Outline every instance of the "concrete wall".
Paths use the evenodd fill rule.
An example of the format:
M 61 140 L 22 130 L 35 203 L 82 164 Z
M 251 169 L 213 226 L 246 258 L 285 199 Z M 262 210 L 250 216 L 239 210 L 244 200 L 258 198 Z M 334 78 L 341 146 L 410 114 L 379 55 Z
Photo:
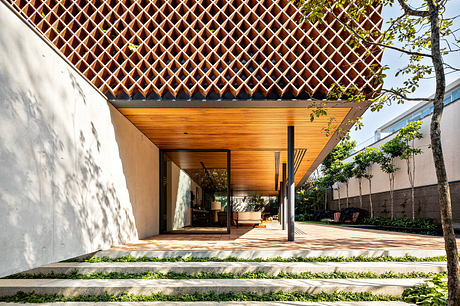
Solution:
M 416 212 L 418 212 L 420 217 L 431 217 L 439 221 L 439 212 L 437 196 L 437 189 L 432 187 L 437 183 L 431 149 L 429 148 L 430 142 L 429 133 L 431 117 L 425 117 L 420 131 L 424 134 L 423 139 L 415 141 L 415 146 L 422 149 L 423 154 L 416 156 L 416 173 L 415 186 L 421 187 L 416 190 L 417 201 L 416 206 Z M 449 181 L 454 182 L 460 180 L 460 141 L 458 141 L 458 132 L 460 129 L 460 120 L 458 120 L 460 113 L 460 104 L 458 100 L 445 108 L 441 124 L 442 128 L 442 137 L 443 149 Z M 406 207 L 402 210 L 396 212 L 398 216 L 409 216 L 411 211 L 410 204 L 410 188 L 408 192 L 405 190 L 410 187 L 407 171 L 406 161 L 397 158 L 395 164 L 399 169 L 395 175 L 395 190 L 401 190 L 394 195 L 399 198 L 395 200 L 395 210 L 399 204 Z M 389 197 L 387 193 L 389 190 L 389 182 L 388 175 L 380 170 L 380 165 L 374 165 L 371 170 L 372 177 L 372 188 L 373 194 L 381 193 L 381 196 L 375 196 L 374 206 L 376 209 L 376 215 L 386 215 L 386 211 L 390 209 L 386 202 Z M 460 198 L 453 190 L 452 195 L 454 215 L 456 222 L 460 222 L 460 208 L 458 202 Z M 359 195 L 358 179 L 352 178 L 349 183 L 349 193 L 350 199 Z M 339 185 L 342 200 L 342 204 L 345 203 L 346 191 L 345 184 L 335 184 L 335 190 Z M 362 191 L 363 195 L 369 194 L 368 180 L 362 179 Z M 396 135 L 391 135 L 371 146 L 378 148 Z M 334 200 L 338 200 L 338 193 L 336 189 L 334 192 Z M 337 201 L 334 201 L 333 206 L 337 207 Z M 457 188 L 454 183 L 453 188 Z M 352 160 L 353 156 L 348 159 Z
M 129 195 L 139 239 L 150 237 L 159 234 L 159 149 L 125 117 L 112 106 L 110 105 L 111 116 L 119 151 L 119 155 L 122 163 L 124 176 L 129 193 Z
M 80 255 L 158 233 L 158 149 L 112 107 L 108 105 L 106 99 L 76 72 L 46 43 L 4 4 L 0 4 L 0 115 L 0 276 L 9 274 Z
M 460 141 L 458 141 L 458 131 L 460 131 L 460 120 L 457 119 L 460 115 L 460 100 L 447 106 L 444 110 L 441 124 L 442 128 L 442 135 L 443 150 L 449 181 L 453 181 L 460 180 Z M 415 186 L 425 186 L 437 183 L 431 149 L 429 148 L 430 142 L 429 134 L 430 122 L 431 117 L 425 117 L 420 131 L 424 134 L 423 139 L 415 141 L 415 146 L 422 149 L 423 154 L 416 156 L 416 173 Z M 379 164 L 372 167 L 371 174 L 374 176 L 372 180 L 372 192 L 386 192 L 389 188 L 388 175 L 380 170 Z M 397 158 L 395 165 L 401 169 L 395 173 L 395 190 L 402 189 L 410 187 L 407 172 L 406 162 Z M 358 182 L 354 177 L 349 183 L 349 195 L 350 197 L 359 195 Z M 376 143 L 371 146 L 378 148 L 392 138 L 394 134 Z M 363 194 L 368 194 L 369 190 L 366 180 L 363 180 Z M 345 196 L 345 187 L 341 186 L 341 195 Z M 338 198 L 337 190 L 334 193 L 334 199 Z M 350 160 L 354 159 L 351 156 Z
M 169 231 L 185 227 L 191 225 L 191 212 L 190 210 L 192 203 L 190 192 L 191 190 L 195 195 L 197 186 L 201 189 L 195 181 L 193 181 L 187 173 L 179 168 L 174 162 L 168 160 L 167 173 L 168 180 L 167 199 L 167 230 Z M 203 193 L 200 189 L 200 195 Z

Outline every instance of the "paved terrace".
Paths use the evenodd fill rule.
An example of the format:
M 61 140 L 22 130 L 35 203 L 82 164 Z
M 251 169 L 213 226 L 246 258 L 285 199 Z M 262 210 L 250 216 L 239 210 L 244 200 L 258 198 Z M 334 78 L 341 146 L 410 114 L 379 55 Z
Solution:
M 341 227 L 335 226 L 311 224 L 296 222 L 296 236 L 294 242 L 287 242 L 287 232 L 281 230 L 277 222 L 267 223 L 267 228 L 257 228 L 247 227 L 232 228 L 231 234 L 190 234 L 184 235 L 176 234 L 162 235 L 115 247 L 109 250 L 145 251 L 190 250 L 265 250 L 269 249 L 276 250 L 351 250 L 384 249 L 437 250 L 444 250 L 443 238 L 423 235 Z

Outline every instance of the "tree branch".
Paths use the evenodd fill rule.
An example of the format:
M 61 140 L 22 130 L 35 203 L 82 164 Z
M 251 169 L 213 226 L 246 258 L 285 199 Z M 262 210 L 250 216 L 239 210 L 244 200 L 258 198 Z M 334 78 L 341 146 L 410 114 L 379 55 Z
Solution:
M 388 93 L 393 94 L 400 97 L 401 98 L 408 101 L 424 101 L 433 102 L 434 99 L 426 98 L 410 98 L 403 94 L 393 89 L 381 89 L 382 92 L 384 92 Z
M 454 67 L 449 64 L 445 63 L 442 64 L 445 65 L 447 69 L 450 69 L 456 71 L 460 71 L 460 68 L 458 68 Z
M 350 31 L 358 38 L 365 43 L 378 46 L 385 48 L 391 49 L 405 54 L 419 56 L 432 58 L 432 55 L 424 53 L 408 51 L 400 48 L 368 40 L 362 36 L 354 29 L 345 23 L 334 13 L 332 9 L 328 11 L 333 15 L 335 19 L 339 21 L 342 25 L 344 27 Z
M 398 0 L 399 3 L 402 8 L 407 15 L 423 17 L 427 17 L 430 16 L 429 12 L 427 11 L 422 11 L 411 8 L 405 1 L 406 0 Z

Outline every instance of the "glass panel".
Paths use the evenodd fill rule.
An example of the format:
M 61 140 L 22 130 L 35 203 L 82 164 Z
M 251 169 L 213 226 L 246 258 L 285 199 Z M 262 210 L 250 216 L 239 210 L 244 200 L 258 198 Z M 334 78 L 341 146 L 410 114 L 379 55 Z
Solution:
M 227 232 L 227 152 L 204 152 L 182 151 L 172 151 L 164 153 L 164 158 L 166 165 L 166 188 L 165 193 L 166 207 L 166 231 L 176 233 Z

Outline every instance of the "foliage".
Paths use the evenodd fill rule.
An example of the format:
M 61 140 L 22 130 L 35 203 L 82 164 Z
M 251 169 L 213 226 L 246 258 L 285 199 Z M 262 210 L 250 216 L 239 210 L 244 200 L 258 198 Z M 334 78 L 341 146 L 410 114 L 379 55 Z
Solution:
M 421 218 L 413 220 L 414 219 L 400 218 L 393 218 L 393 219 L 386 217 L 374 217 L 372 218 L 366 218 L 363 222 L 364 224 L 380 226 L 390 226 L 399 227 L 412 228 L 435 229 L 439 229 L 438 225 L 435 224 L 433 219 L 429 218 Z
M 357 142 L 344 139 L 331 151 L 322 163 L 322 168 L 323 176 L 315 180 L 307 182 L 303 187 L 299 189 L 296 195 L 296 214 L 298 215 L 297 220 L 302 221 L 307 220 L 306 216 L 311 214 L 323 205 L 325 198 L 325 191 L 333 186 L 337 181 L 344 182 L 353 176 L 350 173 L 353 167 L 352 163 L 344 163 L 342 160 L 349 157 Z
M 394 195 L 395 173 L 400 169 L 394 164 L 395 159 L 403 154 L 406 146 L 404 142 L 398 137 L 394 137 L 381 146 L 381 151 L 379 163 L 382 171 L 388 174 L 389 181 L 391 213 L 391 218 L 394 218 Z
M 313 214 L 296 214 L 295 217 L 295 221 L 308 221 L 312 220 Z
M 323 22 L 326 12 L 334 17 L 345 33 L 349 34 L 348 44 L 360 55 L 365 55 L 373 51 L 371 47 L 377 47 L 393 50 L 405 55 L 407 59 L 407 64 L 396 72 L 395 76 L 404 75 L 404 80 L 401 86 L 382 90 L 380 94 L 373 98 L 372 110 L 380 110 L 385 104 L 394 103 L 403 103 L 408 100 L 417 100 L 407 98 L 411 93 L 415 92 L 419 85 L 420 80 L 430 77 L 434 71 L 433 65 L 427 65 L 426 60 L 431 58 L 431 27 L 428 5 L 425 1 L 417 10 L 413 9 L 403 0 L 396 1 L 402 6 L 402 14 L 397 18 L 389 18 L 384 29 L 362 27 L 358 21 L 365 20 L 369 13 L 369 9 L 380 5 L 385 6 L 393 6 L 396 0 L 357 0 L 352 2 L 343 0 L 338 1 L 320 0 L 296 0 L 295 2 L 302 12 L 302 20 L 310 23 Z M 439 18 L 440 34 L 442 38 L 441 55 L 457 51 L 454 46 L 460 42 L 451 29 L 452 19 L 444 16 L 446 0 L 439 4 Z M 337 83 L 337 89 L 329 95 L 336 97 L 346 97 L 354 101 L 361 101 L 366 99 L 365 92 L 365 84 L 360 87 L 349 85 L 347 88 Z M 376 64 L 372 68 L 372 72 L 369 77 L 376 83 L 383 84 L 387 71 L 390 67 Z M 454 67 L 445 64 L 446 69 L 456 71 Z M 433 99 L 421 98 L 418 100 L 425 101 Z M 323 114 L 316 115 L 318 109 L 313 112 L 317 117 Z M 343 11 L 347 14 L 337 14 Z M 359 51 L 362 46 L 366 47 Z
M 137 52 L 138 48 L 139 50 L 140 44 L 138 44 L 130 43 L 128 46 L 129 50 L 131 50 L 133 52 Z
M 373 163 L 378 163 L 381 158 L 381 153 L 378 149 L 371 147 L 367 147 L 359 152 L 354 156 L 354 165 L 355 163 L 354 173 L 357 178 L 370 178 L 371 176 L 369 172 L 369 168 L 371 167 Z
M 320 188 L 325 189 L 332 187 L 333 184 L 335 183 L 334 176 L 330 174 L 325 174 L 325 175 L 319 178 L 318 177 L 317 183 Z
M 396 158 L 401 156 L 405 153 L 406 147 L 399 137 L 394 137 L 381 146 L 380 148 L 384 155 L 385 155 L 390 158 Z
M 269 258 L 250 258 L 228 257 L 224 258 L 212 257 L 164 257 L 160 258 L 156 257 L 136 257 L 129 255 L 115 258 L 107 257 L 93 257 L 82 260 L 73 259 L 66 262 L 82 262 L 82 261 L 91 263 L 106 262 L 441 262 L 446 260 L 446 256 L 430 257 L 416 257 L 408 255 L 403 257 L 381 256 L 372 257 L 362 256 L 338 257 L 327 256 L 313 257 L 289 257 L 285 258 L 281 257 Z
M 227 273 L 201 272 L 192 274 L 183 272 L 169 272 L 165 273 L 148 271 L 137 273 L 103 272 L 97 272 L 85 274 L 79 274 L 77 269 L 68 274 L 57 274 L 53 273 L 45 274 L 17 274 L 6 277 L 8 279 L 145 279 L 149 280 L 154 279 L 358 279 L 362 278 L 375 279 L 396 279 L 419 278 L 433 278 L 437 273 L 412 272 L 406 273 L 398 273 L 390 271 L 381 273 L 367 272 L 342 272 L 338 271 L 332 272 L 302 272 L 298 273 L 284 272 L 273 274 L 262 272 L 247 272 L 239 274 L 226 272 Z
M 295 207 L 296 221 L 303 221 L 308 220 L 308 216 L 312 215 L 315 210 L 319 209 L 322 205 L 324 198 L 324 190 L 329 186 L 323 186 L 322 183 L 324 181 L 320 180 L 308 180 L 305 185 L 297 189 L 296 190 Z
M 427 306 L 436 305 L 447 305 L 448 297 L 447 281 L 447 277 L 444 273 L 439 275 L 436 275 L 433 279 L 423 284 L 412 287 L 405 290 L 402 295 L 405 302 L 414 303 L 418 305 Z
M 423 122 L 419 120 L 420 121 L 415 121 L 409 122 L 403 127 L 398 131 L 397 137 L 406 143 L 404 150 L 401 155 L 400 155 L 402 159 L 407 159 L 412 158 L 413 154 L 417 155 L 422 153 L 422 150 L 418 148 L 414 148 L 414 147 L 410 145 L 414 140 L 423 138 L 423 134 L 420 132 L 421 126 Z
M 325 172 L 327 173 L 327 169 L 329 169 L 335 162 L 344 160 L 345 158 L 349 157 L 352 151 L 356 146 L 356 142 L 354 141 L 350 141 L 345 139 L 335 146 L 333 150 L 329 153 L 322 163 L 323 166 L 326 170 Z
M 270 215 L 274 215 L 278 214 L 278 210 L 279 206 L 278 199 L 277 197 L 273 198 L 271 197 L 268 201 L 268 202 L 264 207 L 264 212 L 268 212 Z
M 344 162 L 342 166 L 342 176 L 344 180 L 343 182 L 345 182 L 352 178 L 354 175 L 354 169 L 355 165 L 354 162 Z
M 263 211 L 265 206 L 265 202 L 263 198 L 260 196 L 251 196 L 247 197 L 244 197 L 244 201 L 248 200 L 248 207 L 252 209 L 254 211 Z
M 367 179 L 369 184 L 369 191 L 370 213 L 373 217 L 373 211 L 371 185 L 371 180 L 373 176 L 370 172 L 371 167 L 374 163 L 378 163 L 381 159 L 381 153 L 378 149 L 371 147 L 367 147 L 359 152 L 354 156 L 354 164 L 356 165 L 353 171 L 355 175 L 358 180 L 359 187 L 359 191 L 360 207 L 362 207 L 362 191 L 361 182 L 363 177 Z
M 415 147 L 415 140 L 424 137 L 420 131 L 422 121 L 415 121 L 407 123 L 405 127 L 401 128 L 398 133 L 397 136 L 401 141 L 405 143 L 404 150 L 400 158 L 406 161 L 408 178 L 411 186 L 411 198 L 412 218 L 415 219 L 415 174 L 416 170 L 415 165 L 415 156 L 422 153 L 421 149 Z
M 295 0 L 296 5 L 300 8 L 303 20 L 314 23 L 324 21 L 327 13 L 341 28 L 342 34 L 349 38 L 347 42 L 359 55 L 365 57 L 382 48 L 394 50 L 405 57 L 405 65 L 399 68 L 395 76 L 401 75 L 404 80 L 400 86 L 382 89 L 371 93 L 366 90 L 366 84 L 355 84 L 346 86 L 337 83 L 336 89 L 329 94 L 333 98 L 346 98 L 353 102 L 361 102 L 367 100 L 372 102 L 371 110 L 378 111 L 386 104 L 401 103 L 408 101 L 427 101 L 433 103 L 433 113 L 431 117 L 430 132 L 431 147 L 437 179 L 439 196 L 439 204 L 449 270 L 449 305 L 460 305 L 460 268 L 457 260 L 458 252 L 452 220 L 452 205 L 446 167 L 442 151 L 441 125 L 446 87 L 446 73 L 459 72 L 460 68 L 449 65 L 443 57 L 447 54 L 460 51 L 460 38 L 456 37 L 455 30 L 451 29 L 455 17 L 449 18 L 450 11 L 445 10 L 448 0 L 426 0 L 414 2 L 407 0 L 357 0 L 353 1 L 341 0 L 337 1 L 321 0 Z M 397 2 L 401 8 L 399 16 L 389 19 L 384 28 L 363 26 L 371 8 L 392 6 Z M 367 79 L 377 85 L 383 86 L 386 71 L 390 67 L 381 65 L 377 61 L 370 69 Z M 420 80 L 432 78 L 436 88 L 434 96 L 429 98 L 411 96 L 420 85 Z M 317 108 L 311 112 L 317 114 Z
M 61 295 L 51 294 L 45 294 L 41 295 L 33 293 L 28 293 L 20 292 L 13 296 L 8 296 L 0 297 L 0 302 L 33 303 L 72 302 L 80 301 L 89 302 L 137 302 L 160 301 L 164 302 L 169 301 L 189 302 L 206 301 L 308 301 L 312 302 L 343 301 L 398 301 L 400 298 L 388 295 L 377 295 L 365 292 L 356 293 L 352 292 L 348 292 L 320 293 L 316 294 L 304 292 L 292 292 L 286 293 L 281 291 L 268 293 L 260 295 L 256 293 L 246 292 L 241 292 L 237 293 L 233 292 L 223 293 L 218 294 L 212 291 L 208 293 L 197 293 L 181 295 L 167 295 L 160 293 L 155 293 L 148 295 L 134 295 L 127 292 L 119 295 L 114 295 L 106 293 L 102 295 L 65 297 Z

